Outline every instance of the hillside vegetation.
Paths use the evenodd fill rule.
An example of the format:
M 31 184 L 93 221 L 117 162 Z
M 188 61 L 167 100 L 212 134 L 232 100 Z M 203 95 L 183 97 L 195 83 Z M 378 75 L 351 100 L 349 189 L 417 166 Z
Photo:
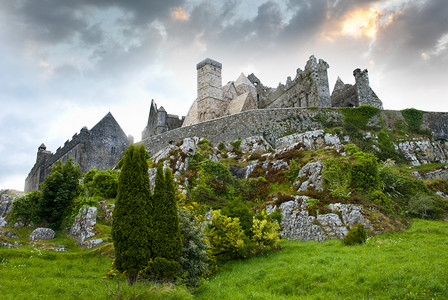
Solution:
M 204 138 L 195 137 L 182 140 L 150 157 L 140 145 L 138 155 L 129 150 L 113 171 L 90 170 L 80 183 L 80 170 L 70 161 L 58 164 L 42 185 L 42 189 L 10 201 L 1 207 L 13 207 L 6 214 L 7 225 L 0 232 L 0 291 L 10 298 L 38 298 L 44 295 L 66 298 L 132 298 L 139 295 L 143 298 L 171 297 L 181 299 L 191 297 L 228 299 L 271 298 L 443 298 L 447 296 L 447 267 L 448 166 L 441 157 L 448 154 L 446 147 L 441 141 L 432 141 L 429 133 L 421 129 L 421 113 L 416 110 L 404 110 L 402 120 L 395 120 L 394 130 L 387 131 L 377 108 L 367 107 L 343 108 L 344 126 L 337 127 L 325 118 L 325 110 L 315 118 L 324 125 L 324 129 L 298 133 L 288 132 L 273 145 L 261 136 L 214 145 Z M 30 233 L 38 226 L 52 227 L 57 234 L 55 239 L 29 241 Z M 141 241 L 138 230 L 153 238 Z M 125 278 L 136 285 L 127 287 Z M 177 215 L 175 207 L 165 203 L 177 203 Z M 425 160 L 435 163 L 418 165 Z M 120 239 L 124 246 L 115 248 Z M 131 164 L 131 156 L 139 159 Z

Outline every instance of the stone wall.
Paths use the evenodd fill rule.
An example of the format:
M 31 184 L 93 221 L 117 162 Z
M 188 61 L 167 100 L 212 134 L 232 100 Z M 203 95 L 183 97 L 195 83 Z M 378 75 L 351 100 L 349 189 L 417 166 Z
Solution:
M 46 150 L 44 145 L 40 146 L 38 152 L 36 162 L 25 181 L 25 191 L 28 192 L 39 189 L 39 186 L 51 172 L 51 168 L 59 161 L 66 162 L 69 158 L 73 159 L 75 165 L 79 165 L 83 173 L 87 172 L 91 168 L 104 170 L 112 168 L 116 165 L 123 155 L 130 143 L 129 139 L 110 113 L 109 113 L 90 130 L 85 127 L 81 129 L 80 133 L 73 135 L 72 139 L 65 142 L 63 147 L 59 147 L 54 154 Z
M 280 138 L 293 133 L 319 129 L 323 129 L 322 118 L 327 122 L 333 122 L 335 126 L 342 126 L 344 121 L 342 113 L 338 108 L 279 108 L 277 109 L 261 109 L 244 112 L 180 128 L 151 137 L 142 141 L 148 151 L 152 155 L 171 144 L 175 144 L 179 141 L 185 138 L 190 138 L 195 136 L 208 139 L 212 143 L 217 144 L 220 142 L 229 143 L 233 141 L 253 136 L 263 136 L 274 148 L 276 145 L 276 141 Z M 448 140 L 448 113 L 430 112 L 425 112 L 421 129 L 430 131 L 435 139 L 439 139 Z M 403 119 L 400 111 L 381 111 L 382 118 L 387 129 L 394 130 L 395 122 Z M 378 115 L 369 122 L 371 124 L 380 124 L 380 119 Z

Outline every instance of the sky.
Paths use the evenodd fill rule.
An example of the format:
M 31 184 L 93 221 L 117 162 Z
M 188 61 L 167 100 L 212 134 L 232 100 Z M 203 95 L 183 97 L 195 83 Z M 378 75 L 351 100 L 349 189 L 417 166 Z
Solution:
M 0 0 L 0 190 L 9 188 L 23 190 L 25 179 L 35 162 L 38 148 L 42 142 L 53 152 L 84 126 L 91 128 L 110 111 L 126 133 L 138 141 L 147 122 L 151 98 L 171 114 L 185 115 L 196 96 L 196 64 L 208 57 L 223 63 L 223 84 L 237 79 L 241 72 L 247 75 L 254 73 L 265 86 L 277 87 L 280 82 L 285 83 L 288 76 L 294 78 L 297 68 L 303 69 L 311 54 L 323 59 L 331 65 L 328 71 L 331 92 L 338 76 L 346 83 L 354 83 L 353 70 L 368 68 L 371 86 L 383 102 L 384 108 L 398 110 L 412 107 L 427 111 L 448 111 L 448 100 L 446 89 L 448 82 L 448 0 L 229 0 L 225 1 L 209 0 Z

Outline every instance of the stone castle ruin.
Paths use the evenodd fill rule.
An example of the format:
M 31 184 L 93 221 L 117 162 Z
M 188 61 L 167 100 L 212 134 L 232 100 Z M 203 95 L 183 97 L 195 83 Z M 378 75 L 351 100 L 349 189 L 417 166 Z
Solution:
M 329 83 L 327 71 L 329 64 L 321 59 L 317 60 L 312 54 L 303 70 L 298 67 L 295 78 L 288 77 L 285 84 L 280 83 L 277 88 L 265 87 L 253 73 L 246 77 L 242 72 L 237 81 L 231 81 L 222 86 L 222 64 L 209 58 L 197 63 L 197 96 L 184 119 L 177 116 L 168 115 L 162 107 L 157 112 L 157 108 L 152 101 L 148 121 L 148 125 L 142 133 L 142 140 L 154 135 L 177 128 L 183 127 L 250 110 L 256 109 L 326 107 L 355 107 L 367 104 L 383 109 L 382 102 L 370 87 L 368 75 L 368 70 L 354 69 L 355 85 L 344 84 L 339 77 L 330 97 Z
M 75 165 L 79 165 L 84 174 L 92 167 L 98 169 L 105 170 L 114 168 L 123 155 L 125 151 L 129 146 L 132 138 L 127 136 L 110 112 L 102 119 L 90 130 L 85 127 L 82 128 L 79 134 L 77 132 L 71 139 L 66 141 L 63 147 L 59 147 L 55 153 L 48 151 L 45 145 L 41 144 L 38 149 L 36 162 L 25 180 L 25 191 L 28 192 L 39 189 L 39 186 L 50 173 L 52 166 L 56 164 L 59 160 L 63 162 L 67 161 L 70 156 L 73 160 Z
M 383 109 L 382 103 L 370 87 L 367 70 L 356 69 L 353 73 L 355 77 L 355 85 L 345 84 L 338 78 L 332 94 L 330 94 L 327 71 L 329 64 L 323 60 L 311 56 L 306 64 L 304 70 L 298 69 L 294 78 L 288 77 L 285 84 L 281 84 L 276 88 L 265 87 L 253 73 L 246 77 L 243 73 L 235 80 L 222 85 L 222 64 L 209 58 L 197 63 L 197 97 L 185 117 L 168 114 L 163 107 L 158 108 L 153 99 L 151 102 L 147 124 L 142 133 L 142 141 L 150 152 L 166 143 L 171 144 L 178 139 L 196 135 L 206 137 L 213 135 L 216 137 L 229 138 L 242 130 L 247 131 L 251 128 L 251 132 L 239 133 L 240 136 L 260 132 L 267 137 L 272 135 L 264 129 L 277 113 L 281 116 L 289 112 L 275 112 L 274 109 L 298 109 L 312 107 L 324 108 L 331 107 L 357 106 L 367 104 Z M 90 130 L 83 128 L 54 153 L 47 150 L 44 144 L 39 147 L 36 162 L 25 181 L 25 191 L 36 190 L 50 172 L 53 165 L 59 160 L 65 162 L 70 156 L 84 173 L 93 168 L 104 170 L 114 168 L 131 142 L 112 115 L 109 113 Z M 195 126 L 213 119 L 216 124 L 212 126 Z M 233 126 L 241 126 L 242 122 L 246 124 L 244 129 L 239 128 L 229 129 Z M 236 115 L 234 121 L 221 118 Z M 182 133 L 176 134 L 174 129 L 185 128 Z M 242 112 L 246 112 L 244 117 L 238 117 Z M 258 124 L 256 128 L 252 128 L 254 124 Z M 238 120 L 235 124 L 229 124 Z

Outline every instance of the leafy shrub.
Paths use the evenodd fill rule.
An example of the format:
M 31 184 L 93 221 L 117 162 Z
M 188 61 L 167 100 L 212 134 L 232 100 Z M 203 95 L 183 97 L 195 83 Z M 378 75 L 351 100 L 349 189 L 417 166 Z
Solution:
M 98 196 L 106 198 L 115 198 L 117 194 L 118 180 L 119 171 L 111 170 L 96 170 L 92 168 L 92 169 L 88 171 L 84 177 L 83 182 L 88 191 L 90 196 Z
M 217 147 L 218 149 L 218 150 L 222 151 L 222 152 L 227 150 L 225 144 L 222 142 L 220 142 Z
M 379 114 L 380 110 L 379 108 L 368 105 L 362 105 L 358 107 L 348 107 L 340 108 L 343 114 L 344 118 L 344 125 L 348 132 L 352 132 L 357 131 L 360 129 L 368 129 L 367 125 L 369 120 L 373 117 Z
M 373 190 L 377 189 L 379 185 L 379 178 L 378 163 L 377 158 L 373 155 L 366 153 L 362 152 L 358 152 L 353 155 L 355 159 L 355 164 L 351 168 L 352 186 L 362 189 L 366 191 Z
M 229 143 L 233 146 L 234 150 L 239 151 L 240 151 L 240 146 L 242 142 L 242 140 L 239 140 Z
M 419 218 L 424 219 L 434 219 L 440 216 L 440 215 L 446 207 L 446 200 L 443 200 L 435 196 L 424 193 L 418 193 L 409 199 L 408 205 L 406 207 L 406 214 L 411 217 Z
M 11 217 L 10 222 L 13 223 L 20 221 L 26 224 L 26 223 L 33 222 L 35 225 L 41 221 L 38 212 L 39 203 L 41 199 L 42 195 L 41 191 L 36 190 L 28 194 L 18 198 L 13 202 L 13 206 L 11 212 Z
M 151 280 L 162 281 L 175 281 L 181 269 L 181 265 L 176 261 L 167 259 L 163 257 L 156 257 L 150 259 L 145 267 L 141 269 L 138 273 L 142 278 Z
M 351 179 L 350 165 L 334 159 L 329 159 L 324 162 L 324 166 L 322 171 L 323 177 L 323 184 L 325 188 L 329 191 L 332 196 L 342 199 L 348 198 L 351 193 L 350 185 Z
M 423 111 L 418 110 L 414 108 L 411 108 L 407 109 L 401 110 L 401 113 L 407 124 L 410 131 L 417 132 L 420 130 L 423 120 Z
M 74 198 L 79 195 L 80 191 L 80 183 L 79 183 L 82 173 L 79 166 L 75 166 L 72 159 L 70 157 L 64 164 L 60 161 L 53 167 L 51 173 L 41 185 L 42 196 L 38 206 L 38 213 L 40 218 L 49 222 L 51 227 L 54 229 L 60 229 L 61 223 L 64 218 L 68 213 Z
M 203 138 L 198 142 L 198 146 L 202 149 L 204 150 L 205 149 L 209 148 L 211 145 L 209 141 L 207 139 Z
M 238 218 L 241 226 L 244 231 L 245 235 L 247 236 L 251 235 L 251 230 L 253 223 L 253 218 L 255 214 L 251 211 L 249 205 L 243 201 L 240 197 L 235 197 L 227 202 L 226 206 L 221 210 L 221 213 L 226 216 L 234 218 Z
M 395 148 L 394 144 L 393 144 L 389 133 L 385 131 L 382 131 L 378 133 L 378 145 L 379 151 L 377 155 L 380 160 L 385 161 L 388 159 L 399 160 L 401 160 L 401 158 L 396 151 Z
M 352 227 L 344 238 L 343 241 L 345 245 L 350 245 L 361 244 L 365 242 L 367 238 L 367 234 L 363 224 L 359 223 L 355 226 L 357 227 Z
M 212 212 L 211 223 L 208 228 L 207 233 L 211 247 L 211 254 L 215 256 L 219 260 L 225 260 L 245 257 L 247 254 L 245 247 L 245 237 L 243 229 L 242 229 L 238 218 L 233 218 L 222 215 L 220 211 L 218 210 Z
M 182 208 L 178 208 L 179 216 L 179 224 L 181 229 L 182 239 L 182 253 L 178 260 L 181 266 L 180 277 L 183 282 L 190 286 L 197 286 L 199 283 L 201 278 L 206 274 L 208 267 L 207 261 L 209 260 L 209 256 L 208 251 L 210 248 L 205 231 L 205 224 L 197 220 L 191 212 Z
M 390 199 L 381 191 L 379 190 L 375 190 L 369 193 L 369 198 L 374 202 L 387 208 L 391 208 L 391 203 Z
M 286 172 L 286 176 L 290 182 L 293 182 L 298 176 L 300 172 L 301 166 L 301 164 L 299 160 L 297 159 L 292 159 L 289 163 L 289 168 Z
M 265 178 L 261 177 L 255 178 L 249 178 L 241 181 L 241 193 L 246 200 L 256 203 L 263 203 L 269 194 L 269 182 Z
M 256 253 L 263 253 L 267 249 L 274 249 L 278 248 L 278 244 L 280 240 L 279 235 L 280 226 L 277 221 L 273 221 L 266 213 L 266 211 L 262 211 L 259 215 L 253 217 L 253 224 L 251 229 L 252 235 L 251 240 L 256 244 Z

